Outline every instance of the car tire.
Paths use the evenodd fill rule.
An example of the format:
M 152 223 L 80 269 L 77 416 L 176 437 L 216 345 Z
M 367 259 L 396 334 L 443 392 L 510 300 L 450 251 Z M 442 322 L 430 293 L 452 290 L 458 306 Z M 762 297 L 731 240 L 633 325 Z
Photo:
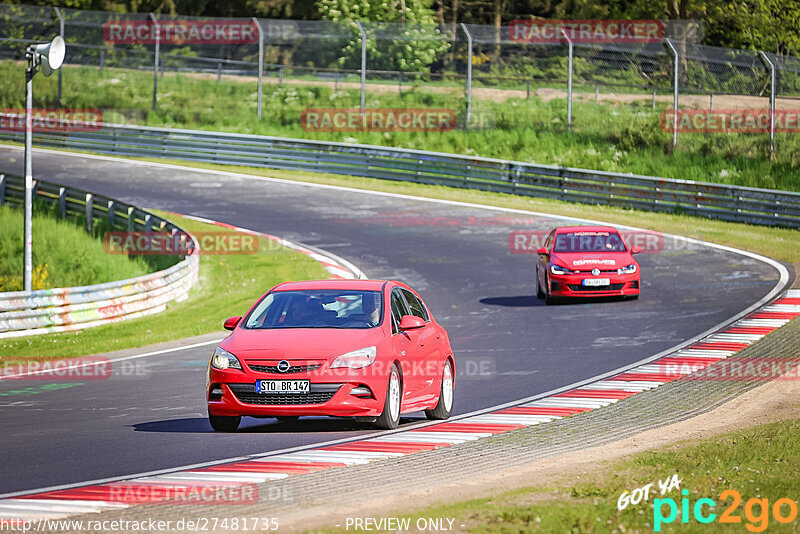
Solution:
M 241 421 L 241 416 L 216 416 L 209 413 L 208 416 L 210 424 L 213 430 L 219 432 L 232 432 L 236 431 Z
M 448 358 L 443 368 L 442 378 L 440 386 L 440 395 L 437 405 L 431 410 L 425 410 L 426 417 L 430 420 L 444 420 L 449 419 L 452 413 L 454 388 L 454 382 L 452 364 Z
M 375 426 L 379 429 L 389 430 L 397 428 L 399 423 L 402 393 L 402 384 L 397 366 L 393 364 L 390 371 L 383 411 L 376 421 Z
M 550 305 L 554 304 L 558 302 L 557 298 L 550 295 L 548 288 L 549 286 L 548 280 L 546 277 L 546 286 L 543 292 L 544 294 L 545 304 Z
M 537 296 L 538 299 L 544 299 L 545 297 L 545 292 L 543 291 L 541 286 L 539 282 L 539 270 L 537 265 L 536 274 Z
M 292 424 L 298 422 L 299 418 L 299 416 L 276 416 L 277 421 L 281 423 L 290 424 Z

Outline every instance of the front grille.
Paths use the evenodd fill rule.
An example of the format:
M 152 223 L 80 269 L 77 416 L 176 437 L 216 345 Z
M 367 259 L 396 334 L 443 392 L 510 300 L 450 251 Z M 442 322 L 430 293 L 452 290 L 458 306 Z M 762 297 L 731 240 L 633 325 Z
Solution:
M 310 391 L 308 394 L 264 394 L 256 393 L 254 384 L 229 384 L 230 388 L 238 400 L 244 404 L 257 405 L 304 405 L 321 404 L 327 402 L 334 396 L 341 386 L 341 384 L 311 384 Z
M 286 371 L 282 372 L 278 370 L 277 365 L 256 365 L 247 363 L 248 365 L 253 371 L 265 373 L 284 374 L 289 374 L 314 371 L 321 367 L 321 364 L 300 365 L 292 366 Z
M 620 290 L 625 285 L 622 283 L 615 283 L 610 285 L 602 286 L 585 286 L 578 284 L 567 284 L 571 291 L 582 292 L 603 291 Z

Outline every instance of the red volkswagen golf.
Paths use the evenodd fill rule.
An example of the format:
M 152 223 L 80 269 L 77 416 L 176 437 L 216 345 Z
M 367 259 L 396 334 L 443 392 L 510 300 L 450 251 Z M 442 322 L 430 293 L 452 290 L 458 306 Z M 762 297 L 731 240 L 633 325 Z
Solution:
M 239 426 L 242 416 L 275 417 L 281 420 L 294 420 L 301 416 L 352 416 L 385 429 L 397 428 L 400 414 L 424 410 L 428 419 L 448 419 L 452 413 L 455 369 L 453 352 L 445 329 L 436 322 L 417 293 L 401 282 L 369 280 L 323 280 L 283 283 L 275 286 L 257 301 L 244 317 L 232 317 L 224 323 L 225 328 L 233 331 L 215 350 L 209 362 L 206 390 L 210 425 L 217 431 L 233 431 Z
M 538 251 L 537 276 L 539 298 L 545 298 L 548 304 L 560 297 L 589 297 L 618 296 L 632 298 L 638 298 L 640 291 L 640 267 L 632 255 L 642 251 L 639 247 L 628 247 L 616 229 L 612 227 L 600 226 L 557 227 L 548 235 L 543 246 Z

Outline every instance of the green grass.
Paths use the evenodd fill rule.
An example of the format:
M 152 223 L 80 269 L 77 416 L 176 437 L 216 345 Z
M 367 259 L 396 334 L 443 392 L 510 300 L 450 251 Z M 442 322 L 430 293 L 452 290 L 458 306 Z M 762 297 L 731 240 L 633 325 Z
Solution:
M 32 222 L 33 238 L 32 261 L 34 270 L 33 289 L 41 289 L 90 285 L 140 276 L 157 269 L 142 257 L 134 258 L 106 253 L 101 239 L 85 232 L 83 228 L 71 221 L 61 220 L 51 214 L 46 206 L 38 203 L 34 206 L 34 216 Z M 22 271 L 23 267 L 23 211 L 7 206 L 0 206 L 0 266 L 0 291 L 21 291 L 23 287 Z
M 731 525 L 718 523 L 702 524 L 695 521 L 690 510 L 688 524 L 682 524 L 680 511 L 673 524 L 662 526 L 662 532 L 749 532 L 748 524 L 756 528 L 767 524 L 767 532 L 797 532 L 800 517 L 788 525 L 781 525 L 771 517 L 762 523 L 759 505 L 752 507 L 753 521 L 745 517 L 744 508 L 749 499 L 768 499 L 770 512 L 776 500 L 786 497 L 797 503 L 800 492 L 800 480 L 796 475 L 800 470 L 800 419 L 763 425 L 698 442 L 684 442 L 661 450 L 636 454 L 622 461 L 600 466 L 597 472 L 568 481 L 564 478 L 550 486 L 535 486 L 503 493 L 489 498 L 469 500 L 415 511 L 412 515 L 402 511 L 400 517 L 411 517 L 413 525 L 417 518 L 452 518 L 457 532 L 504 534 L 529 532 L 608 533 L 654 532 L 654 498 L 674 498 L 679 509 L 683 497 L 677 488 L 661 497 L 657 484 L 677 473 L 681 481 L 680 490 L 687 489 L 690 508 L 703 497 L 712 499 L 718 504 L 713 511 L 718 517 L 733 501 L 719 497 L 726 488 L 738 491 L 743 500 L 734 514 L 741 517 L 741 525 Z M 652 482 L 656 495 L 651 495 L 649 503 L 632 504 L 620 512 L 616 504 L 623 491 L 629 492 Z M 789 508 L 784 504 L 782 513 L 788 516 Z M 669 511 L 665 504 L 663 511 L 666 517 Z M 707 504 L 702 512 L 709 513 Z M 345 532 L 331 529 L 325 532 Z
M 249 255 L 200 255 L 200 278 L 184 302 L 168 304 L 166 311 L 155 315 L 72 333 L 34 336 L 18 339 L 0 340 L 0 351 L 4 356 L 4 362 L 47 360 L 107 352 L 214 332 L 222 332 L 222 323 L 227 317 L 243 314 L 256 298 L 277 283 L 288 280 L 328 278 L 328 274 L 319 263 L 306 256 L 262 239 L 258 253 Z M 172 217 L 168 214 L 154 211 L 190 232 L 210 231 L 215 232 L 226 231 L 218 226 Z
M 152 74 L 110 68 L 64 67 L 64 108 L 102 108 L 105 121 L 158 126 L 181 127 L 395 146 L 639 174 L 800 191 L 800 143 L 794 134 L 778 134 L 776 161 L 769 162 L 767 134 L 681 134 L 677 151 L 671 149 L 671 135 L 660 130 L 659 119 L 663 104 L 654 111 L 647 100 L 632 104 L 596 104 L 576 101 L 573 108 L 574 126 L 569 132 L 566 127 L 566 104 L 564 99 L 512 98 L 501 102 L 476 98 L 472 112 L 487 123 L 488 128 L 442 132 L 356 132 L 323 133 L 303 131 L 299 123 L 300 114 L 305 108 L 358 107 L 359 90 L 350 88 L 334 93 L 331 85 L 302 85 L 288 81 L 280 88 L 274 83 L 264 84 L 263 119 L 256 120 L 256 86 L 254 80 L 225 78 L 218 85 L 214 76 L 169 74 L 159 80 L 158 110 L 152 111 Z M 463 117 L 466 104 L 460 90 L 433 91 L 438 87 L 422 84 L 398 94 L 394 90 L 379 92 L 377 85 L 368 87 L 367 106 L 394 108 L 450 108 Z M 22 107 L 24 73 L 20 63 L 0 62 L 0 107 Z M 56 106 L 56 77 L 35 79 L 35 107 Z

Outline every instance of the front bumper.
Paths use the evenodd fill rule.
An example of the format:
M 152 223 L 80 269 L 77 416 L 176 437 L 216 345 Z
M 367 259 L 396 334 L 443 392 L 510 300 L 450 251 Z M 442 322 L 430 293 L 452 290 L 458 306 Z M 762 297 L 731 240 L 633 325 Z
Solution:
M 209 380 L 206 395 L 209 413 L 216 416 L 235 416 L 239 415 L 258 417 L 283 416 L 351 416 L 378 417 L 383 409 L 386 384 L 378 378 L 351 369 L 345 376 L 338 374 L 326 379 L 325 373 L 300 373 L 289 376 L 280 376 L 248 373 L 236 370 L 218 370 L 210 367 Z M 256 393 L 255 382 L 260 379 L 307 379 L 311 381 L 309 393 Z M 357 388 L 362 390 L 366 386 L 372 391 L 372 396 L 354 395 L 353 390 Z
M 616 296 L 629 296 L 640 295 L 640 275 L 636 273 L 628 275 L 622 275 L 614 273 L 603 273 L 597 277 L 586 273 L 559 275 L 550 274 L 550 285 L 549 292 L 552 297 L 593 297 Z M 583 279 L 596 279 L 598 278 L 609 279 L 609 284 L 602 286 L 583 286 Z

